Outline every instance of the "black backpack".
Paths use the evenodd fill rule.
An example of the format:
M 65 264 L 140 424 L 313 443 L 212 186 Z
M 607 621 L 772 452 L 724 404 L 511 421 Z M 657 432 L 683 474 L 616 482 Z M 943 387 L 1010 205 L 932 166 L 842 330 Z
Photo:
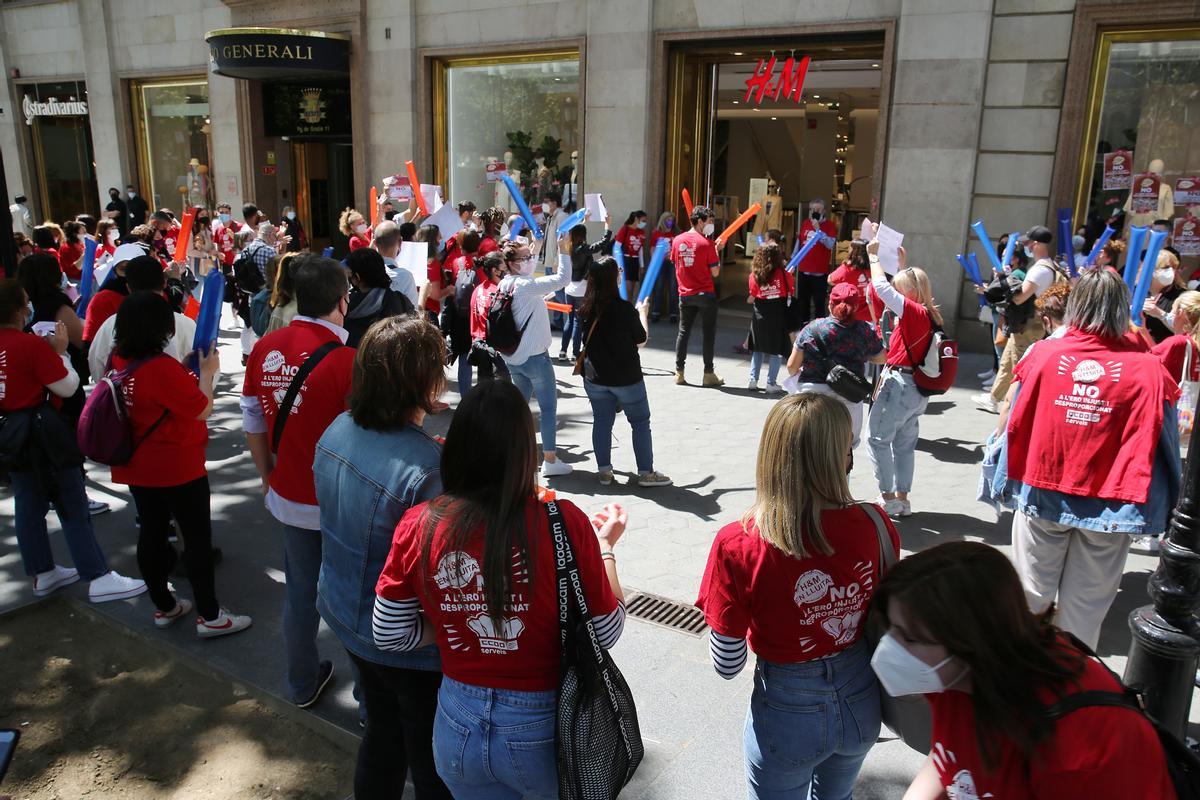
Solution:
M 518 349 L 524 332 L 530 320 L 526 320 L 525 324 L 518 327 L 513 309 L 514 293 L 512 289 L 497 291 L 487 312 L 487 344 L 502 355 L 512 355 Z
M 1098 661 L 1121 687 L 1121 692 L 1111 692 L 1095 690 L 1078 692 L 1063 696 L 1058 702 L 1046 707 L 1046 719 L 1056 721 L 1079 709 L 1100 706 L 1111 706 L 1125 708 L 1141 716 L 1151 724 L 1162 747 L 1169 775 L 1179 800 L 1200 800 L 1200 757 L 1174 733 L 1163 726 L 1145 711 L 1141 698 L 1137 691 L 1126 686 L 1116 674 L 1088 647 L 1073 635 L 1063 632 L 1076 648 Z
M 264 287 L 266 281 L 249 251 L 244 250 L 238 256 L 233 265 L 233 275 L 238 288 L 243 292 L 249 295 L 254 295 Z

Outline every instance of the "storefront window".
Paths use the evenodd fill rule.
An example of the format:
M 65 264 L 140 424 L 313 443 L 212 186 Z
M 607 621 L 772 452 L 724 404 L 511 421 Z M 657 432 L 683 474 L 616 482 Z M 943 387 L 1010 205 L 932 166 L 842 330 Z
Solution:
M 1185 258 L 1200 255 L 1200 233 L 1194 218 L 1200 216 L 1200 71 L 1200 28 L 1151 32 L 1102 34 L 1099 46 L 1098 74 L 1094 76 L 1087 160 L 1081 182 L 1079 207 L 1092 238 L 1108 223 L 1121 230 L 1131 225 L 1149 225 L 1162 218 L 1171 221 L 1176 247 Z
M 96 213 L 98 199 L 85 84 L 81 82 L 70 81 L 58 83 L 42 83 L 19 87 L 23 116 L 30 133 L 43 219 L 60 222 L 82 213 Z
M 153 208 L 167 207 L 179 214 L 185 206 L 212 205 L 214 201 L 210 154 L 210 125 L 207 82 L 202 79 L 184 81 L 135 83 L 133 88 L 135 113 L 138 125 L 138 154 L 143 182 L 142 191 Z
M 448 201 L 472 200 L 480 209 L 492 206 L 514 209 L 511 199 L 494 164 L 503 161 L 509 175 L 520 185 L 529 204 L 539 203 L 548 191 L 558 190 L 569 203 L 571 193 L 578 191 L 578 162 L 573 164 L 571 155 L 579 150 L 581 134 L 579 53 L 573 52 L 496 59 L 442 62 L 443 101 L 436 111 L 440 119 L 438 173 Z

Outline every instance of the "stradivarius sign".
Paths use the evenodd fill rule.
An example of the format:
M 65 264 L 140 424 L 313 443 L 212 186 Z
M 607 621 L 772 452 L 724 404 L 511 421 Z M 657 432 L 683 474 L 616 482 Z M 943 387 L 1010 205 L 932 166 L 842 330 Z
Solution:
M 32 125 L 35 117 L 44 116 L 88 116 L 88 107 L 86 101 L 71 100 L 61 101 L 53 97 L 44 102 L 35 100 L 26 94 L 23 99 L 23 110 L 27 125 Z

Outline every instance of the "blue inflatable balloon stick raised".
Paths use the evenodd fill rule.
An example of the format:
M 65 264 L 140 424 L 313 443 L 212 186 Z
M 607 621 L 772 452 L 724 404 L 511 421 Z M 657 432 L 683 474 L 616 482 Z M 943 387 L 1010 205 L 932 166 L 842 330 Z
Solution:
M 1123 274 L 1124 279 L 1131 292 L 1135 290 L 1141 256 L 1146 239 L 1148 228 L 1144 226 L 1131 226 L 1126 251 L 1125 264 Z
M 520 213 L 536 239 L 542 239 L 543 235 L 528 205 L 522 196 L 518 187 L 509 175 L 503 174 L 500 178 L 505 184 L 510 194 Z
M 331 246 L 326 246 L 322 252 L 322 256 L 326 258 L 331 258 L 335 249 Z
M 521 233 L 525 227 L 525 222 L 523 217 L 516 217 L 510 226 L 507 236 L 507 241 L 514 241 Z
M 1149 241 L 1145 255 L 1142 261 L 1140 272 L 1133 295 L 1131 306 L 1131 319 L 1134 324 L 1139 326 L 1143 325 L 1143 306 L 1148 295 L 1156 265 L 1157 258 L 1164 244 L 1168 234 L 1164 231 L 1155 230 L 1149 234 Z
M 618 270 L 618 285 L 619 295 L 622 300 L 628 300 L 627 294 L 626 275 L 624 257 L 622 247 L 620 243 L 616 243 L 612 252 L 613 257 L 616 262 Z
M 817 235 L 813 235 L 805 243 L 792 257 L 785 268 L 789 273 L 795 272 L 799 265 L 807 254 L 821 241 L 821 236 Z
M 586 208 L 580 208 L 567 217 L 560 225 L 557 230 L 558 238 L 562 238 L 569 233 L 573 227 L 584 222 L 586 217 Z
M 1105 230 L 1096 241 L 1086 259 L 1085 265 L 1090 267 L 1094 265 L 1104 247 L 1115 233 L 1115 229 L 1107 224 Z
M 1077 277 L 1077 270 L 1075 266 L 1074 257 L 1072 225 L 1072 210 L 1068 208 L 1058 208 L 1057 213 L 1058 235 L 1058 253 L 1063 258 L 1071 277 Z
M 638 301 L 639 305 L 647 300 L 652 292 L 670 249 L 670 240 L 663 238 L 658 241 L 655 247 L 642 284 L 639 292 Z
M 987 255 L 996 273 L 1002 273 L 1003 269 L 998 256 L 987 232 L 982 219 L 973 222 L 971 228 L 975 233 L 981 244 L 984 251 Z
M 219 324 L 224 296 L 225 279 L 221 269 L 214 269 L 204 278 L 200 307 L 196 320 L 196 329 L 192 345 L 193 352 L 189 358 L 189 367 L 198 374 L 200 358 L 210 347 L 214 346 L 219 334 Z
M 98 245 L 95 240 L 90 238 L 84 240 L 84 258 L 81 270 L 81 279 L 79 285 L 79 298 L 76 309 L 79 317 L 83 318 L 93 293 L 94 275 L 94 269 Z

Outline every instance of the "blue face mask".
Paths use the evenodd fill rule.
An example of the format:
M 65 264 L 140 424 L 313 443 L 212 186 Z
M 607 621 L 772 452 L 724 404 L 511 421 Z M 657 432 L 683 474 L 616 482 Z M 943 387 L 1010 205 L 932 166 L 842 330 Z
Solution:
M 228 224 L 231 220 L 231 215 L 224 213 L 219 214 L 219 219 L 222 224 Z
M 1025 256 L 1030 259 L 1034 259 L 1035 255 L 1032 249 L 1028 246 L 1024 246 L 1023 249 Z

